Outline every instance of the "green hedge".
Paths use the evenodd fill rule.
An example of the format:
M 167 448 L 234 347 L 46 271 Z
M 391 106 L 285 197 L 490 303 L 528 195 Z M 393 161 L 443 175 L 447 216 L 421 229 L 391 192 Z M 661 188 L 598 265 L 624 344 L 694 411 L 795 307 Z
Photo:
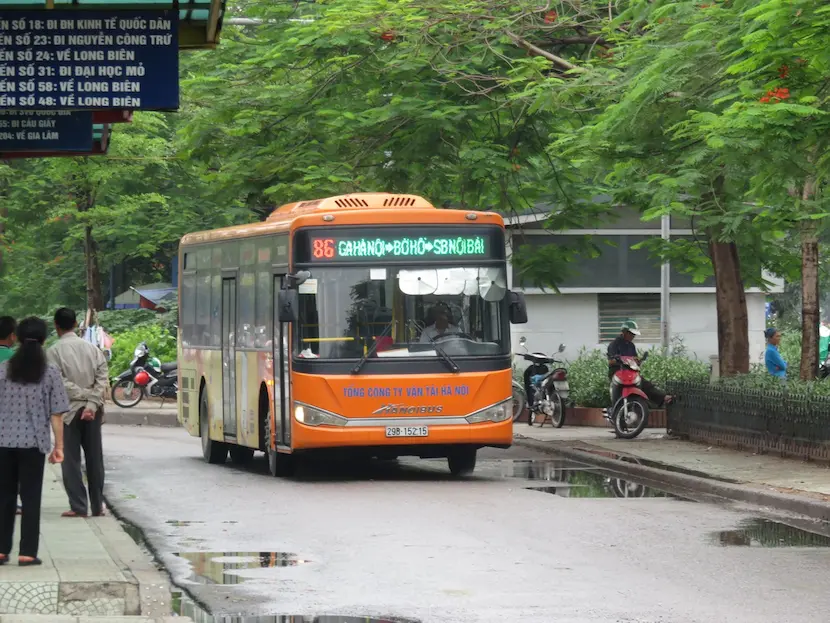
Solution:
M 110 377 L 115 377 L 126 369 L 132 360 L 135 347 L 142 342 L 146 342 L 150 350 L 151 356 L 156 357 L 163 363 L 177 360 L 177 339 L 175 334 L 171 334 L 166 327 L 156 324 L 147 324 L 138 326 L 132 330 L 124 331 L 113 335 L 112 358 L 109 364 Z
M 608 364 L 605 352 L 598 350 L 582 350 L 577 358 L 569 364 L 568 371 L 571 401 L 578 406 L 600 408 L 609 406 L 610 398 L 609 392 L 610 382 L 608 374 Z M 652 351 L 642 368 L 642 375 L 657 386 L 663 388 L 672 381 L 707 382 L 710 377 L 710 364 L 682 355 L 671 355 L 658 351 Z

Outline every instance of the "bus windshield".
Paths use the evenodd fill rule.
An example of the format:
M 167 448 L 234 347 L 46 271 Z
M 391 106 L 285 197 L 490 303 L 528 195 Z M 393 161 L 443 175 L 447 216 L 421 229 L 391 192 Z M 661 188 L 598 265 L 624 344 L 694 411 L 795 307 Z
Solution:
M 375 357 L 438 357 L 436 346 L 450 356 L 484 356 L 505 354 L 508 350 L 507 287 L 504 266 L 421 268 L 392 268 L 380 266 L 354 267 L 313 267 L 310 278 L 299 287 L 300 305 L 295 344 L 295 355 L 301 358 L 344 359 L 360 358 L 373 348 Z

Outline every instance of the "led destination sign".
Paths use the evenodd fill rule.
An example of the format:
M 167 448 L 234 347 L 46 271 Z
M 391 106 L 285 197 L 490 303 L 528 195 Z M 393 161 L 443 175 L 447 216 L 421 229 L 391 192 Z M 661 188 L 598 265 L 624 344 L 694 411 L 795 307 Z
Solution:
M 419 236 L 415 237 L 386 235 L 365 237 L 345 237 L 331 236 L 310 238 L 310 251 L 311 261 L 365 260 L 422 258 L 429 259 L 452 258 L 485 258 L 489 256 L 490 237 L 481 235 L 451 236 Z

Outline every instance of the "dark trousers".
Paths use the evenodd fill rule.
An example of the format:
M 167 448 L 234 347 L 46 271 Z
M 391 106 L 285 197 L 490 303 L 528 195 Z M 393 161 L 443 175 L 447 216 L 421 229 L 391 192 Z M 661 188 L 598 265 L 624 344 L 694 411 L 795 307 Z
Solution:
M 101 430 L 103 412 L 99 410 L 92 421 L 81 421 L 81 409 L 70 424 L 64 424 L 64 461 L 62 465 L 63 482 L 68 497 L 71 510 L 80 515 L 88 515 L 90 506 L 93 515 L 101 514 L 103 505 L 104 469 Z M 81 450 L 85 457 L 87 481 L 89 486 L 88 498 L 86 489 L 84 485 L 81 464 Z
M 45 455 L 36 448 L 19 449 L 15 448 L 0 448 L 0 553 L 8 556 L 12 548 L 16 516 L 18 493 L 22 504 L 20 556 L 37 557 L 39 544 L 41 506 L 45 461 Z

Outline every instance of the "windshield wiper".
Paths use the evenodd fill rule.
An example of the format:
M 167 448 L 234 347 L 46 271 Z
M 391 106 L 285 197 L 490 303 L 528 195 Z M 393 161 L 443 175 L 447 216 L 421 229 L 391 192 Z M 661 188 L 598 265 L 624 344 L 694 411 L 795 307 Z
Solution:
M 386 337 L 391 331 L 394 321 L 393 321 L 388 324 L 380 335 L 376 337 L 373 344 L 351 371 L 352 374 L 358 374 L 361 370 L 369 358 L 373 356 L 378 349 L 381 338 Z
M 449 368 L 451 372 L 455 373 L 459 372 L 459 367 L 455 362 L 435 341 L 435 339 L 427 335 L 430 341 L 436 352 L 445 364 L 446 363 Z

